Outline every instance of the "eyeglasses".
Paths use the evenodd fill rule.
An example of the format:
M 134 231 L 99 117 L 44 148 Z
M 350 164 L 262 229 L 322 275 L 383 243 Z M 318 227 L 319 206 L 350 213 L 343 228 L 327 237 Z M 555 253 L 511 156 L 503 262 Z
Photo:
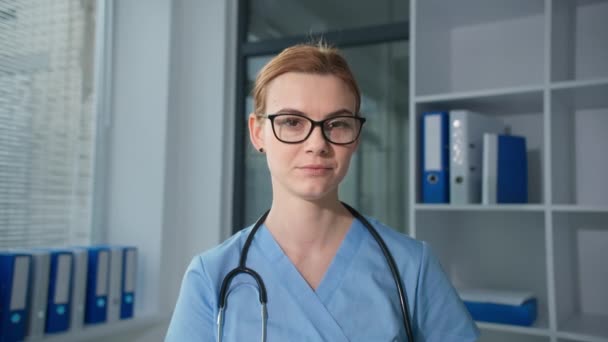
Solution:
M 338 145 L 345 145 L 350 144 L 356 141 L 366 120 L 365 118 L 351 115 L 346 115 L 334 116 L 320 121 L 316 121 L 302 115 L 296 114 L 271 114 L 264 116 L 271 121 L 273 132 L 276 138 L 283 143 L 294 144 L 303 142 L 309 137 L 316 126 L 320 126 L 324 138 L 331 143 Z

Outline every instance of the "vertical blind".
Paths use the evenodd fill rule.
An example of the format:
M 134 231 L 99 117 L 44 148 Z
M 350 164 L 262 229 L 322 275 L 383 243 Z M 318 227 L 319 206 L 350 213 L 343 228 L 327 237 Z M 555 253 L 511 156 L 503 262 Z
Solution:
M 93 173 L 96 115 L 95 110 L 94 63 L 96 0 L 0 0 L 0 248 L 13 247 L 58 246 L 90 243 L 92 205 Z

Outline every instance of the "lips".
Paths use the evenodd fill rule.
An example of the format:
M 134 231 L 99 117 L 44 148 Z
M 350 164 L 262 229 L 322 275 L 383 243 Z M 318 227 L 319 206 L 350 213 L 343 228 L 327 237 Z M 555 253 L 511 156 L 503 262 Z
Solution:
M 309 164 L 311 165 L 306 165 L 298 167 L 297 169 L 304 173 L 308 175 L 323 175 L 329 173 L 333 168 L 329 166 L 325 165 L 317 164 Z
M 326 165 L 316 164 L 309 164 L 311 165 L 306 165 L 298 167 L 301 169 L 332 169 L 332 167 Z

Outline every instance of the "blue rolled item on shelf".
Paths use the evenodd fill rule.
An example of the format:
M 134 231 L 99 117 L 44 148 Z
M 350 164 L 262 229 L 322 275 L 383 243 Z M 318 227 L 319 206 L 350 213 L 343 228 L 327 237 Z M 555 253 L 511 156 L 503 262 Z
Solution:
M 506 324 L 522 326 L 529 326 L 533 325 L 537 317 L 537 300 L 532 294 L 519 292 L 505 291 L 481 290 L 461 290 L 460 293 L 462 299 L 474 320 L 484 322 Z
M 535 321 L 537 313 L 537 299 L 532 299 L 525 302 L 521 305 L 510 305 L 487 303 L 469 302 L 465 301 L 464 303 L 474 320 L 479 321 L 526 326 L 531 326 Z

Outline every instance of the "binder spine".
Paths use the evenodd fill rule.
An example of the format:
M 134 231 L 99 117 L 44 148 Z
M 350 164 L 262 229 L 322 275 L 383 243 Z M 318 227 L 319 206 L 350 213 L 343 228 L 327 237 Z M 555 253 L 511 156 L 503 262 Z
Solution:
M 74 279 L 72 295 L 72 308 L 71 312 L 72 316 L 70 324 L 70 330 L 78 330 L 82 328 L 84 324 L 84 317 L 87 276 L 88 263 L 87 265 L 88 257 L 88 252 L 84 249 L 73 249 L 74 257 Z
M 497 169 L 497 188 L 496 201 L 499 203 L 528 203 L 528 198 L 527 167 L 526 144 L 525 138 L 517 136 L 498 135 L 497 140 L 498 152 Z
M 448 156 L 449 152 L 449 116 L 447 112 L 430 112 L 423 113 L 421 123 L 421 137 L 422 141 L 421 148 L 421 173 L 422 203 L 449 203 L 449 160 Z
M 484 134 L 498 134 L 504 130 L 504 125 L 499 119 L 474 112 L 466 110 L 452 110 L 450 116 L 450 203 L 455 204 L 473 204 L 482 202 L 482 170 L 483 138 Z
M 122 247 L 110 247 L 110 263 L 109 282 L 108 305 L 107 321 L 110 322 L 116 321 L 120 319 L 121 290 L 122 266 L 123 251 Z
M 108 285 L 109 257 L 109 250 L 106 248 L 91 248 L 88 253 L 88 264 L 85 309 L 85 324 L 98 324 L 106 321 L 107 317 Z
M 469 182 L 471 181 L 469 157 L 469 134 L 468 130 L 469 126 L 467 115 L 461 111 L 450 112 L 450 191 L 450 204 L 468 204 L 474 202 L 470 192 L 471 188 Z
M 33 268 L 32 274 L 33 278 L 32 284 L 30 290 L 30 310 L 27 335 L 31 338 L 44 336 L 47 308 L 50 268 L 50 253 L 46 252 L 36 252 L 32 254 Z
M 482 200 L 482 204 L 496 204 L 497 182 L 497 156 L 498 152 L 497 141 L 497 135 L 493 134 L 484 134 L 483 147 L 483 155 Z
M 27 315 L 29 303 L 27 294 L 31 276 L 31 256 L 24 254 L 16 254 L 9 253 L 0 255 L 0 340 L 8 342 L 17 341 L 21 341 L 25 338 L 26 331 Z
M 122 279 L 121 290 L 122 288 L 122 293 L 120 315 L 120 319 L 127 319 L 133 317 L 134 310 L 136 279 L 137 251 L 135 247 L 129 247 L 124 250 L 123 256 Z
M 70 319 L 70 299 L 72 288 L 73 260 L 73 256 L 71 252 L 61 251 L 61 252 L 51 252 L 50 284 L 48 296 L 47 317 L 45 333 L 53 333 L 62 332 L 69 329 Z

